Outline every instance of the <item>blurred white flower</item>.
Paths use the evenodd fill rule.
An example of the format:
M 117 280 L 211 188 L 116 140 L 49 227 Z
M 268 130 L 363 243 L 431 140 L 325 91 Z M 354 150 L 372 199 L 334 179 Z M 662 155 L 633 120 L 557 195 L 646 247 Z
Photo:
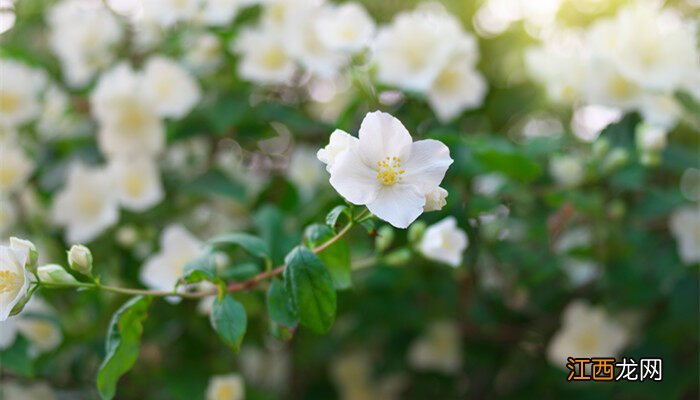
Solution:
M 67 83 L 73 87 L 81 87 L 88 83 L 97 71 L 111 64 L 114 58 L 113 49 L 123 36 L 123 30 L 115 17 L 101 1 L 89 0 L 62 0 L 49 10 L 46 17 L 49 30 L 49 43 L 53 51 L 58 57 Z
M 160 26 L 168 28 L 178 22 L 192 21 L 196 18 L 200 8 L 201 0 L 143 0 L 143 19 L 157 22 Z
M 487 82 L 480 73 L 476 71 L 471 62 L 460 56 L 456 56 L 451 58 L 437 76 L 428 92 L 428 101 L 438 117 L 443 122 L 448 122 L 461 114 L 464 110 L 481 106 L 487 90 Z
M 582 183 L 585 177 L 585 171 L 583 161 L 579 157 L 571 155 L 560 155 L 551 158 L 549 164 L 549 171 L 554 180 L 561 185 L 568 187 L 573 187 Z
M 290 357 L 288 351 L 283 347 L 258 348 L 250 346 L 244 346 L 240 352 L 239 358 L 242 373 L 247 382 L 257 386 L 281 392 L 285 390 L 289 381 L 290 371 Z
M 98 143 L 102 151 L 108 155 L 131 156 L 138 154 L 155 155 L 164 148 L 165 140 L 164 126 L 157 113 L 156 106 L 146 94 L 142 77 L 125 64 L 119 64 L 102 75 L 90 98 L 92 112 L 99 122 Z
M 583 96 L 586 101 L 592 104 L 598 104 L 610 107 L 619 108 L 626 111 L 634 109 L 638 106 L 644 93 L 642 88 L 636 83 L 630 80 L 621 73 L 616 67 L 605 60 L 597 60 L 588 65 L 590 75 L 587 79 L 582 91 Z
M 112 177 L 116 190 L 116 194 L 120 203 L 123 207 L 133 211 L 143 211 L 159 203 L 163 198 L 164 194 L 158 169 L 155 161 L 149 157 L 141 156 L 143 157 L 127 158 L 116 157 L 109 160 L 108 169 Z
M 105 169 L 85 166 L 81 164 L 76 164 L 70 169 L 66 184 L 62 190 L 56 194 L 52 207 L 53 220 L 58 224 L 66 227 L 65 238 L 68 243 L 86 243 L 100 235 L 103 231 L 117 222 L 119 215 L 117 199 L 111 174 Z
M 160 237 L 160 251 L 147 259 L 140 271 L 140 281 L 149 288 L 166 291 L 174 289 L 179 279 L 183 274 L 185 265 L 199 255 L 203 244 L 181 225 L 170 225 L 163 230 Z M 178 301 L 174 299 L 169 299 L 172 301 Z
M 290 161 L 287 170 L 287 175 L 297 188 L 299 188 L 302 195 L 308 198 L 323 181 L 326 175 L 323 168 L 318 162 L 315 156 L 316 152 L 309 147 L 303 146 L 297 146 L 292 153 Z
M 587 142 L 591 142 L 598 138 L 602 130 L 611 124 L 619 121 L 623 116 L 622 111 L 616 108 L 607 107 L 599 105 L 588 105 L 575 109 L 571 122 L 571 127 L 575 136 L 580 139 Z
M 547 349 L 547 357 L 552 364 L 563 369 L 566 367 L 567 357 L 580 358 L 603 356 L 616 357 L 629 341 L 629 333 L 622 324 L 607 314 L 602 308 L 592 307 L 582 301 L 574 301 L 567 306 L 562 315 L 562 326 L 554 335 Z
M 373 58 L 377 66 L 377 77 L 380 82 L 411 91 L 424 92 L 428 90 L 451 56 L 455 46 L 465 34 L 457 19 L 442 9 L 437 9 L 433 3 L 428 7 L 421 7 L 414 11 L 401 13 L 396 16 L 391 24 L 380 28 L 372 47 Z
M 147 60 L 143 73 L 143 86 L 145 93 L 153 103 L 156 111 L 160 116 L 179 119 L 185 115 L 196 105 L 200 98 L 200 89 L 195 79 L 175 61 L 161 56 L 153 56 Z
M 336 5 L 325 5 L 322 10 L 315 23 L 316 32 L 322 44 L 333 50 L 349 52 L 357 52 L 364 49 L 371 41 L 375 32 L 375 23 L 361 4 L 356 2 L 347 2 Z
M 353 204 L 366 205 L 373 214 L 399 228 L 407 228 L 422 212 L 426 201 L 425 196 L 439 186 L 448 168 L 452 163 L 447 146 L 436 140 L 424 140 L 413 142 L 412 137 L 399 120 L 388 114 L 377 111 L 366 114 L 359 131 L 359 140 L 353 141 L 350 147 L 336 156 L 330 171 L 330 183 L 338 193 Z
M 0 322 L 5 321 L 16 304 L 24 297 L 27 292 L 29 284 L 29 277 L 25 267 L 28 257 L 28 252 L 24 249 L 17 249 L 5 246 L 0 246 Z
M 34 168 L 32 161 L 25 153 L 18 143 L 13 140 L 0 140 L 0 193 L 9 193 L 21 189 L 31 174 Z
M 638 149 L 643 152 L 657 152 L 662 150 L 666 147 L 668 131 L 662 127 L 656 126 L 646 123 L 637 124 L 635 131 L 635 140 Z
M 687 264 L 692 264 L 700 262 L 700 208 L 696 205 L 691 206 L 687 206 L 677 209 L 671 216 L 669 224 L 670 231 L 675 238 L 677 243 L 678 254 L 683 262 Z
M 411 366 L 417 369 L 424 370 L 433 370 L 448 374 L 454 374 L 460 370 L 462 363 L 462 349 L 458 327 L 456 324 L 450 321 L 438 321 L 430 324 L 426 333 L 411 344 L 408 354 L 408 361 Z
M 639 106 L 639 110 L 645 122 L 651 124 L 663 127 L 667 129 L 673 129 L 677 124 L 682 114 L 682 107 L 671 92 L 667 94 L 647 94 L 641 97 Z
M 464 252 L 468 245 L 468 238 L 465 232 L 457 226 L 457 222 L 455 218 L 450 216 L 435 224 L 428 227 L 425 232 L 418 246 L 419 250 L 426 258 L 447 264 L 453 267 L 458 267 L 462 262 L 462 257 Z
M 358 140 L 357 138 L 340 129 L 337 129 L 330 135 L 329 144 L 317 152 L 317 158 L 326 165 L 326 170 L 330 172 L 335 162 L 336 158 L 346 150 L 350 148 L 352 144 L 356 143 Z
M 500 173 L 495 172 L 491 173 L 475 176 L 472 182 L 472 189 L 474 192 L 487 197 L 493 197 L 498 194 L 499 190 L 507 183 L 505 176 Z
M 263 26 L 252 28 L 243 29 L 233 45 L 233 50 L 241 56 L 238 66 L 238 72 L 241 78 L 260 84 L 286 84 L 290 82 L 296 71 L 296 67 L 285 46 L 284 39 L 280 31 Z
M 14 204 L 11 199 L 7 198 L 0 192 L 0 234 L 4 234 L 10 230 L 13 226 L 17 219 L 17 210 Z
M 13 0 L 0 0 L 0 35 L 10 30 L 15 24 L 16 20 L 16 16 L 14 11 L 14 7 Z
M 29 354 L 35 357 L 46 352 L 49 352 L 57 348 L 63 340 L 63 335 L 56 319 L 56 312 L 51 306 L 38 296 L 33 296 L 26 305 L 22 313 L 14 319 L 20 334 L 30 342 Z
M 222 46 L 217 36 L 209 32 L 201 32 L 185 38 L 184 43 L 185 53 L 183 57 L 184 64 L 190 69 L 199 74 L 203 74 L 211 72 L 217 68 L 222 61 Z
M 143 16 L 143 0 L 106 0 L 107 6 L 113 11 L 118 14 L 133 20 L 137 20 Z
M 448 191 L 441 187 L 437 187 L 431 191 L 426 194 L 426 201 L 424 207 L 424 211 L 428 212 L 431 211 L 438 211 L 442 209 L 446 204 L 446 197 L 448 197 Z
M 244 382 L 240 375 L 236 374 L 229 374 L 227 375 L 219 375 L 211 377 L 206 392 L 206 400 L 242 400 L 245 396 L 245 387 Z
M 0 81 L 0 125 L 4 125 L 12 127 L 19 126 L 31 120 L 37 116 L 40 110 L 39 95 L 46 85 L 46 77 L 43 72 L 11 59 L 2 58 L 0 61 L 0 71 L 2 71 L 2 78 Z
M 371 356 L 366 350 L 357 349 L 349 353 L 334 357 L 331 366 L 331 376 L 336 386 L 340 399 L 347 400 L 372 400 L 376 399 L 391 400 L 401 398 L 400 394 L 401 390 L 404 385 L 404 380 L 401 376 L 393 375 L 378 378 L 373 376 L 373 362 Z
M 595 279 L 601 273 L 601 265 L 593 260 L 583 259 L 576 257 L 568 257 L 563 260 L 561 267 L 563 271 L 573 286 L 576 287 L 584 285 Z
M 45 138 L 53 138 L 63 136 L 74 135 L 78 127 L 78 121 L 69 115 L 70 99 L 66 92 L 57 86 L 52 84 L 47 89 L 44 94 L 41 113 L 36 126 L 39 133 Z
M 232 22 L 238 12 L 240 7 L 243 5 L 244 1 L 240 0 L 203 0 L 203 7 L 200 12 L 200 17 L 207 25 L 214 26 L 226 26 Z
M 3 321 L 0 325 L 0 350 L 6 349 L 13 345 L 16 339 L 18 331 L 16 321 L 20 317 L 14 316 Z

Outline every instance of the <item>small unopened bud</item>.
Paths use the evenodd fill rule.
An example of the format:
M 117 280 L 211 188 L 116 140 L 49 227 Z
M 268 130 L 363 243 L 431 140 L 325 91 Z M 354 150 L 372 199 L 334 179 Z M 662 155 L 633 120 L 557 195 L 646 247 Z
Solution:
M 426 201 L 424 207 L 424 211 L 434 211 L 441 210 L 446 204 L 446 198 L 448 195 L 447 191 L 441 187 L 437 187 L 425 196 Z
M 391 245 L 393 241 L 394 237 L 394 230 L 389 226 L 385 225 L 380 227 L 377 233 L 375 240 L 375 247 L 378 252 L 382 252 L 388 249 Z
M 90 251 L 86 246 L 80 245 L 73 245 L 68 252 L 68 262 L 71 269 L 85 275 L 90 276 L 92 271 L 93 259 L 92 255 Z
M 10 248 L 17 250 L 27 251 L 28 255 L 27 260 L 25 267 L 28 271 L 32 272 L 36 272 L 38 260 L 38 253 L 34 244 L 30 241 L 14 237 L 10 237 Z
M 47 283 L 74 283 L 78 281 L 71 275 L 62 267 L 56 264 L 48 264 L 43 266 L 38 267 L 37 272 L 40 282 Z
M 8 315 L 11 316 L 17 315 L 22 312 L 24 308 L 30 299 L 34 291 L 32 290 L 28 290 L 22 297 L 14 306 Z

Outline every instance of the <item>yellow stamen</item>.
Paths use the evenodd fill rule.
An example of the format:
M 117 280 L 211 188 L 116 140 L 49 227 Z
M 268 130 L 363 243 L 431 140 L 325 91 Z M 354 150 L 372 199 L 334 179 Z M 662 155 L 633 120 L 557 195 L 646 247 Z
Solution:
M 0 272 L 0 293 L 9 293 L 15 290 L 22 285 L 22 281 L 21 276 L 17 273 L 6 270 Z
M 402 175 L 405 174 L 405 170 L 401 168 L 401 159 L 397 157 L 386 157 L 386 159 L 382 161 L 377 161 L 378 171 L 377 178 L 383 185 L 387 186 L 391 186 L 399 182 L 403 179 Z

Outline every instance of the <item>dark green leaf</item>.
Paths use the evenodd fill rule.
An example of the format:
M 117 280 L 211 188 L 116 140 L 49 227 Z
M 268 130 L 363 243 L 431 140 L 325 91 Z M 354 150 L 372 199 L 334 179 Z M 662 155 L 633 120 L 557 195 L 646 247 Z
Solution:
M 123 305 L 114 315 L 110 323 L 106 343 L 106 355 L 99 369 L 97 380 L 97 387 L 101 397 L 105 399 L 112 399 L 115 395 L 117 383 L 121 376 L 130 370 L 138 358 L 142 332 L 143 328 L 142 323 L 146 318 L 148 309 L 152 298 L 139 296 L 133 298 Z
M 213 238 L 208 243 L 213 246 L 218 248 L 228 246 L 239 246 L 253 256 L 261 258 L 270 258 L 270 250 L 268 245 L 261 239 L 252 235 L 244 233 L 232 233 Z
M 344 289 L 351 286 L 351 274 L 350 253 L 346 242 L 338 239 L 333 245 L 329 246 L 319 253 L 317 255 L 327 267 L 333 281 L 335 289 Z M 320 224 L 314 224 L 306 228 L 305 233 L 307 244 L 310 248 L 320 246 L 334 236 L 334 232 L 330 227 Z
M 524 155 L 514 151 L 506 151 L 494 148 L 489 148 L 478 151 L 475 155 L 479 162 L 490 171 L 500 172 L 515 179 L 525 183 L 530 182 L 537 178 L 541 174 L 542 170 L 539 164 Z
M 301 324 L 318 333 L 322 334 L 328 332 L 334 322 L 336 310 L 336 295 L 331 277 L 322 262 L 312 251 L 305 247 L 299 245 L 289 253 L 285 259 L 286 268 L 284 272 L 285 290 L 291 295 L 292 305 Z
M 240 201 L 244 200 L 246 195 L 245 190 L 245 186 L 232 180 L 221 172 L 214 170 L 206 173 L 196 178 L 192 181 L 182 186 L 183 190 L 196 194 L 207 196 L 212 195 L 217 195 L 232 198 Z
M 210 316 L 210 321 L 213 328 L 219 335 L 223 341 L 235 351 L 238 351 L 246 331 L 247 325 L 247 318 L 245 310 L 242 304 L 237 301 L 230 295 L 225 295 L 224 297 L 215 301 Z
M 280 324 L 290 327 L 296 326 L 297 321 L 290 307 L 290 298 L 284 287 L 284 283 L 280 280 L 274 279 L 271 283 L 267 293 L 267 305 L 268 311 L 272 320 Z
M 26 377 L 32 377 L 34 373 L 34 369 L 33 360 L 28 351 L 29 343 L 24 337 L 18 336 L 12 346 L 0 352 L 0 369 Z
M 326 217 L 326 222 L 329 226 L 334 227 L 337 223 L 340 215 L 345 214 L 349 221 L 352 218 L 351 213 L 349 207 L 345 205 L 338 205 L 329 212 Z

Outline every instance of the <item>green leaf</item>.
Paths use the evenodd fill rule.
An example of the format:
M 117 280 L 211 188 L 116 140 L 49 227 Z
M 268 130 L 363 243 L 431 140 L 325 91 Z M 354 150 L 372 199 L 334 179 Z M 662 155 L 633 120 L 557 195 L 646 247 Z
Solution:
M 106 343 L 106 355 L 99 369 L 97 379 L 97 387 L 101 397 L 105 399 L 112 399 L 115 395 L 117 383 L 121 376 L 130 370 L 138 358 L 141 339 L 143 331 L 142 323 L 146 318 L 148 309 L 152 298 L 139 296 L 133 298 L 123 305 L 113 316 L 109 328 Z
M 238 182 L 232 180 L 222 172 L 216 170 L 212 170 L 200 176 L 189 182 L 182 185 L 182 189 L 191 193 L 205 196 L 216 195 L 232 198 L 241 201 L 245 200 L 246 194 L 245 186 Z
M 274 279 L 269 287 L 267 294 L 267 306 L 270 317 L 273 321 L 291 328 L 297 325 L 297 321 L 290 307 L 290 298 L 284 287 L 284 283 L 278 279 Z
M 297 246 L 285 258 L 284 282 L 286 291 L 291 295 L 292 306 L 301 324 L 315 332 L 322 334 L 328 332 L 334 322 L 336 310 L 336 295 L 331 277 L 323 263 L 312 251 L 303 246 Z
M 329 212 L 326 217 L 326 223 L 331 227 L 335 227 L 340 216 L 340 215 L 345 214 L 349 221 L 352 217 L 351 212 L 348 206 L 344 205 L 338 205 Z
M 252 235 L 244 233 L 232 233 L 213 238 L 208 243 L 213 246 L 219 248 L 227 246 L 239 246 L 253 256 L 265 259 L 269 259 L 271 255 L 269 247 L 262 239 Z
M 34 373 L 34 369 L 33 360 L 30 356 L 28 351 L 29 345 L 28 341 L 23 337 L 19 335 L 12 346 L 4 350 L 0 351 L 0 366 L 2 370 L 11 372 L 26 377 L 32 377 Z
M 216 266 L 212 254 L 206 254 L 187 263 L 184 267 L 183 280 L 187 283 L 195 283 L 203 281 L 214 281 L 216 278 Z
M 214 304 L 210 316 L 210 322 L 213 328 L 218 334 L 222 340 L 236 352 L 240 349 L 240 346 L 246 331 L 247 325 L 247 318 L 245 310 L 242 304 L 237 301 L 230 295 L 225 295 L 223 298 L 217 299 Z
M 345 289 L 351 287 L 351 272 L 350 253 L 347 243 L 339 239 L 332 245 L 326 248 L 317 255 L 327 267 L 336 289 Z M 334 236 L 334 232 L 330 227 L 320 224 L 312 224 L 305 231 L 306 240 L 309 247 L 314 248 L 324 243 Z

